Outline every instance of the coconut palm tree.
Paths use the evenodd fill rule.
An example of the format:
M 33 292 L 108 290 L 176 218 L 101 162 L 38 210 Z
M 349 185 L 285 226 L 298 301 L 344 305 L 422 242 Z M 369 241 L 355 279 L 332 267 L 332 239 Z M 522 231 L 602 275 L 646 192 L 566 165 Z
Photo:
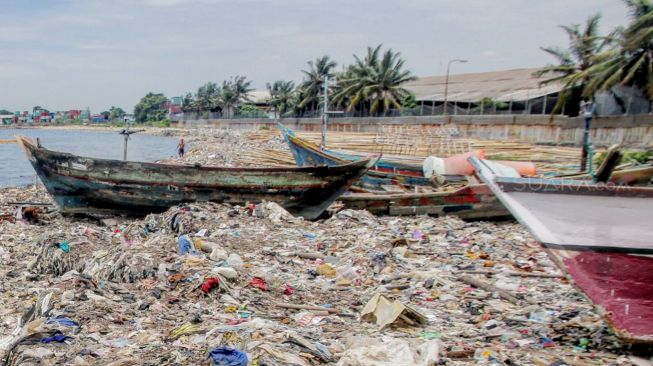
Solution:
M 233 115 L 233 110 L 239 105 L 240 99 L 234 86 L 232 82 L 224 80 L 222 85 L 220 93 L 215 100 L 215 103 L 222 108 L 225 118 L 231 118 Z
M 330 57 L 325 55 L 316 59 L 315 61 L 309 61 L 308 64 L 310 66 L 309 70 L 301 70 L 305 75 L 304 81 L 300 84 L 299 88 L 302 92 L 303 96 L 298 106 L 303 109 L 308 109 L 312 112 L 318 108 L 320 101 L 320 96 L 323 91 L 323 86 L 325 75 L 330 78 L 334 77 L 333 69 L 337 66 L 336 62 L 330 59 Z
M 640 88 L 649 100 L 653 100 L 653 0 L 624 0 L 631 17 L 631 21 L 625 29 L 618 29 L 614 32 L 618 46 L 597 55 L 595 64 L 586 71 L 585 75 L 592 78 L 589 89 L 589 93 L 601 90 L 609 90 L 616 85 L 628 85 Z
M 277 117 L 277 113 L 281 118 L 285 112 L 291 109 L 291 104 L 293 100 L 295 92 L 295 85 L 293 81 L 276 80 L 273 84 L 267 83 L 266 86 L 270 94 L 269 104 L 275 109 L 275 120 Z
M 546 47 L 540 48 L 558 60 L 556 64 L 550 64 L 534 73 L 536 77 L 549 76 L 551 77 L 540 84 L 560 83 L 564 85 L 559 95 L 553 113 L 559 111 L 567 101 L 568 97 L 571 106 L 577 106 L 581 96 L 589 96 L 587 86 L 592 78 L 585 72 L 596 63 L 596 56 L 614 41 L 613 35 L 603 36 L 599 35 L 600 14 L 596 14 L 589 17 L 583 27 L 579 24 L 574 24 L 567 26 L 560 26 L 567 34 L 569 41 L 568 49 L 556 47 Z M 576 113 L 573 110 L 569 112 Z
M 347 99 L 347 110 L 351 111 L 357 108 L 369 106 L 369 113 L 374 114 L 382 112 L 384 116 L 393 108 L 401 108 L 401 102 L 410 92 L 401 86 L 405 83 L 417 79 L 409 70 L 404 70 L 405 61 L 401 58 L 401 54 L 390 49 L 382 53 L 381 50 L 382 44 L 374 48 L 368 47 L 364 60 L 355 55 L 355 62 L 344 74 L 349 76 L 339 81 L 339 92 L 333 97 L 337 104 Z
M 245 102 L 251 102 L 248 95 L 250 92 L 254 90 L 251 86 L 251 81 L 247 81 L 245 76 L 236 76 L 231 79 L 230 83 L 229 83 L 235 95 L 238 100 L 238 103 Z

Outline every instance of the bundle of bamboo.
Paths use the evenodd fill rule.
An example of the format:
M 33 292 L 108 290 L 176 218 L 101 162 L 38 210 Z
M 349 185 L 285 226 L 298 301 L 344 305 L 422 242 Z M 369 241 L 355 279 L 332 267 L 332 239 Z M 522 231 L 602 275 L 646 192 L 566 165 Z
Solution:
M 387 128 L 378 133 L 362 132 L 329 132 L 327 139 L 327 144 L 330 149 L 366 153 L 383 153 L 387 157 L 395 155 L 404 162 L 421 165 L 425 157 L 430 156 L 447 157 L 467 152 L 473 150 L 484 150 L 487 158 L 497 160 L 533 161 L 541 173 L 577 171 L 580 154 L 580 149 L 573 147 L 550 146 L 514 141 L 504 141 L 457 138 L 452 131 L 440 131 L 436 129 L 429 131 L 392 128 Z M 249 162 L 276 165 L 292 165 L 294 161 L 290 152 L 255 150 L 245 159 Z M 259 130 L 248 133 L 248 139 L 255 141 L 266 141 L 277 138 L 281 139 L 280 131 L 275 130 Z M 321 140 L 321 132 L 296 132 L 299 137 L 318 144 Z M 393 133 L 397 133 L 395 137 L 391 137 Z

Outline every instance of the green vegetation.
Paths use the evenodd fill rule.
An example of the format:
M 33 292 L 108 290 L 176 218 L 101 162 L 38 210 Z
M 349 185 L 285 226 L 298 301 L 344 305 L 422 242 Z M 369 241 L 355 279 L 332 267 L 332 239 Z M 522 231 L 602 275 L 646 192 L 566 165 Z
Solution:
M 281 117 L 291 109 L 295 98 L 295 83 L 290 81 L 277 80 L 273 84 L 267 83 L 267 88 L 270 94 L 270 98 L 268 102 L 273 109 L 274 107 L 275 119 L 278 115 Z
M 251 81 L 247 81 L 246 76 L 235 76 L 228 80 L 224 80 L 221 86 L 214 82 L 209 82 L 198 88 L 196 94 L 188 93 L 182 98 L 182 110 L 186 112 L 195 112 L 200 116 L 206 118 L 210 117 L 210 112 L 221 112 L 225 118 L 229 118 L 234 116 L 234 112 L 243 104 L 249 102 L 248 94 L 254 89 L 251 86 Z
M 371 114 L 385 115 L 392 109 L 405 110 L 409 113 L 413 113 L 417 103 L 414 97 L 402 85 L 408 81 L 417 79 L 409 70 L 405 70 L 405 63 L 400 54 L 389 49 L 383 52 L 380 45 L 374 48 L 368 47 L 365 57 L 354 56 L 354 64 L 346 66 L 341 73 L 335 72 L 337 63 L 326 55 L 307 62 L 309 68 L 302 71 L 304 79 L 297 87 L 293 81 L 279 80 L 265 84 L 270 95 L 268 103 L 275 113 L 275 117 L 304 116 L 314 116 L 321 113 L 324 94 L 324 81 L 327 76 L 331 82 L 327 87 L 330 98 L 330 107 L 340 108 L 350 112 L 367 115 Z M 196 94 L 188 93 L 182 98 L 182 111 L 193 112 L 202 118 L 209 118 L 212 113 L 220 113 L 223 118 L 240 117 L 268 117 L 263 111 L 248 108 L 248 94 L 252 91 L 251 84 L 244 76 L 237 76 L 222 82 L 221 86 L 214 82 L 209 82 L 198 88 Z
M 653 150 L 646 151 L 622 151 L 622 156 L 618 164 L 634 163 L 643 164 L 653 161 Z M 594 162 L 598 168 L 605 159 L 607 155 L 607 150 L 596 155 Z
M 164 120 L 154 121 L 148 121 L 143 124 L 146 126 L 147 126 L 159 128 L 167 128 L 171 126 L 171 121 L 168 119 L 162 119 Z
M 653 0 L 623 0 L 630 13 L 630 23 L 625 27 L 619 27 L 606 35 L 598 34 L 600 15 L 594 15 L 588 18 L 583 28 L 579 23 L 561 27 L 569 37 L 570 43 L 566 50 L 555 47 L 542 48 L 557 59 L 558 64 L 547 66 L 536 73 L 537 76 L 546 75 L 553 76 L 543 83 L 562 82 L 564 86 L 554 112 L 558 111 L 564 103 L 576 108 L 582 96 L 592 97 L 598 91 L 609 91 L 613 86 L 622 85 L 636 87 L 642 90 L 649 101 L 653 100 Z
M 163 105 L 167 102 L 167 98 L 161 93 L 157 93 L 157 94 L 150 92 L 140 100 L 138 104 L 135 106 L 134 111 L 136 122 L 141 123 L 153 121 L 160 121 L 165 119 L 166 115 L 166 111 Z
M 500 110 L 508 108 L 508 103 L 497 101 L 493 99 L 488 97 L 483 97 L 475 109 L 475 110 L 484 113 L 492 112 L 496 110 Z
M 374 48 L 368 47 L 366 56 L 362 59 L 355 55 L 355 63 L 347 68 L 338 81 L 338 87 L 333 99 L 336 104 L 344 105 L 347 111 L 360 110 L 368 110 L 372 114 L 383 113 L 385 116 L 390 109 L 401 109 L 401 101 L 411 93 L 402 87 L 403 83 L 417 79 L 410 71 L 404 69 L 404 60 L 400 58 L 400 53 L 396 53 L 389 49 L 382 54 L 381 50 L 382 44 Z
M 239 107 L 237 111 L 237 115 L 242 118 L 266 118 L 267 114 L 259 109 L 259 108 L 252 104 L 244 104 Z

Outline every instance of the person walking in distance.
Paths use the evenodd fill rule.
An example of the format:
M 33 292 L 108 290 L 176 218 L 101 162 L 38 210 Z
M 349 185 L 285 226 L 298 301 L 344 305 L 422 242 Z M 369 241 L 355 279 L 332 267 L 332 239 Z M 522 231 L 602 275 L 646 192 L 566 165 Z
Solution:
M 178 152 L 179 158 L 183 158 L 185 150 L 185 143 L 183 138 L 181 138 L 179 143 L 177 147 L 178 148 Z

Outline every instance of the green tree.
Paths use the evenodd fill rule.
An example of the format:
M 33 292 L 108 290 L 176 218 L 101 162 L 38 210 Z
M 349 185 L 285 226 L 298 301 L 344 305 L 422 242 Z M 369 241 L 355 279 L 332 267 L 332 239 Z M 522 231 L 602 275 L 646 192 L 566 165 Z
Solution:
M 249 98 L 249 93 L 254 90 L 251 86 L 251 81 L 247 81 L 245 76 L 234 76 L 228 84 L 237 98 L 239 103 L 252 102 Z
M 209 82 L 198 88 L 195 98 L 195 109 L 198 113 L 202 111 L 215 111 L 219 109 L 218 101 L 221 93 L 221 89 L 215 82 Z
M 222 85 L 221 92 L 216 100 L 218 105 L 222 108 L 224 118 L 231 118 L 233 115 L 233 110 L 238 106 L 240 99 L 235 89 L 230 81 L 225 80 Z
M 489 97 L 483 97 L 478 103 L 478 107 L 475 108 L 475 110 L 484 113 L 488 112 L 492 112 L 496 110 L 500 110 L 508 108 L 508 103 L 495 100 Z
M 317 110 L 320 104 L 320 96 L 323 92 L 323 86 L 325 75 L 332 79 L 335 75 L 333 69 L 337 66 L 336 62 L 330 59 L 330 57 L 325 55 L 316 59 L 314 62 L 310 61 L 308 62 L 309 70 L 301 70 L 304 74 L 304 81 L 300 84 L 299 89 L 301 90 L 302 98 L 298 105 L 301 109 L 313 111 Z
M 191 111 L 195 109 L 195 100 L 193 97 L 192 93 L 188 93 L 183 97 L 182 101 L 182 105 L 181 107 L 182 111 L 187 112 Z
M 119 107 L 112 106 L 109 110 L 109 114 L 108 119 L 111 120 L 122 119 L 125 115 L 126 114 L 124 110 L 123 109 Z
M 134 111 L 136 122 L 141 123 L 152 121 L 160 121 L 166 118 L 166 111 L 163 105 L 169 100 L 161 93 L 154 93 L 150 92 L 145 96 L 143 97 L 135 107 Z
M 627 85 L 641 88 L 649 100 L 653 100 L 653 2 L 649 0 L 624 0 L 630 14 L 631 20 L 626 29 L 618 28 L 614 33 L 616 40 L 616 46 L 598 55 L 595 59 L 595 64 L 583 73 L 583 77 L 591 78 L 588 89 L 587 94 L 602 90 L 608 90 L 617 85 Z
M 568 36 L 570 42 L 566 50 L 559 47 L 546 47 L 541 49 L 552 56 L 557 60 L 557 64 L 550 64 L 534 73 L 535 77 L 551 76 L 540 84 L 544 85 L 554 83 L 562 83 L 563 87 L 556 102 L 553 113 L 559 112 L 565 103 L 570 105 L 569 114 L 575 114 L 582 96 L 591 96 L 591 90 L 587 87 L 592 78 L 586 73 L 597 61 L 596 56 L 614 40 L 613 35 L 601 36 L 599 30 L 600 14 L 596 14 L 589 17 L 584 26 L 577 24 L 566 26 L 560 26 Z
M 291 109 L 295 92 L 295 85 L 293 81 L 276 80 L 273 84 L 267 83 L 266 87 L 270 93 L 270 97 L 268 101 L 269 105 L 274 108 L 275 118 L 281 117 Z
M 417 78 L 408 70 L 404 69 L 405 60 L 401 59 L 401 54 L 390 49 L 382 53 L 381 50 L 382 44 L 374 48 L 368 47 L 366 56 L 362 59 L 355 55 L 355 63 L 344 73 L 348 76 L 339 81 L 339 91 L 333 96 L 336 103 L 346 102 L 348 112 L 358 108 L 369 108 L 369 112 L 373 114 L 382 113 L 386 115 L 391 108 L 401 108 L 401 102 L 410 92 L 401 85 Z

